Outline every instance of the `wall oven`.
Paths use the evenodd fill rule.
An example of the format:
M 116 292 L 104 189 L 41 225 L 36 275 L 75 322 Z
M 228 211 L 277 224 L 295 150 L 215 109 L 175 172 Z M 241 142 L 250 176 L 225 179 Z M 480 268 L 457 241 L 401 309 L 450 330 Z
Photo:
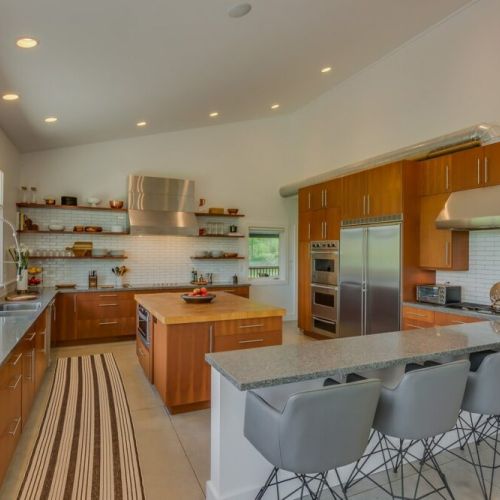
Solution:
M 311 280 L 314 284 L 337 285 L 337 279 L 339 256 L 339 240 L 330 240 L 328 241 L 315 241 L 311 242 L 310 252 L 311 258 Z
M 142 342 L 149 351 L 151 341 L 152 319 L 150 314 L 142 305 L 138 305 L 137 310 L 137 336 Z
M 312 307 L 311 311 L 313 316 L 315 316 L 332 321 L 337 321 L 337 306 L 338 288 L 335 286 L 329 286 L 313 284 L 311 285 Z

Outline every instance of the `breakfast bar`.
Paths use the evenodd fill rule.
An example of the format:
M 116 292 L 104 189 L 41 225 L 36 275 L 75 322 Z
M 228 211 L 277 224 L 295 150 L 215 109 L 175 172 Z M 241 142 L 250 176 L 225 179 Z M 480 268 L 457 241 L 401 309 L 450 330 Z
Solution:
M 486 322 L 399 332 L 395 332 L 293 345 L 286 345 L 242 352 L 211 353 L 205 356 L 212 369 L 211 452 L 211 477 L 207 484 L 207 499 L 212 500 L 247 500 L 255 497 L 270 471 L 270 464 L 263 458 L 243 435 L 246 390 L 254 390 L 277 406 L 295 392 L 321 386 L 326 377 L 331 377 L 340 382 L 344 381 L 347 374 L 354 372 L 381 379 L 385 385 L 395 384 L 402 375 L 406 364 L 428 361 L 445 361 L 463 358 L 474 352 L 500 349 L 500 322 Z M 336 479 L 331 477 L 331 484 L 336 484 Z M 344 477 L 350 471 L 345 469 Z
M 145 342 L 137 336 L 137 352 L 139 360 L 150 380 L 156 387 L 168 410 L 172 413 L 177 413 L 210 407 L 210 367 L 205 361 L 205 355 L 209 353 L 279 345 L 282 341 L 282 319 L 286 311 L 278 307 L 263 304 L 225 292 L 218 292 L 211 303 L 186 303 L 179 293 L 138 294 L 134 297 L 140 307 L 147 311 L 151 328 L 150 340 Z

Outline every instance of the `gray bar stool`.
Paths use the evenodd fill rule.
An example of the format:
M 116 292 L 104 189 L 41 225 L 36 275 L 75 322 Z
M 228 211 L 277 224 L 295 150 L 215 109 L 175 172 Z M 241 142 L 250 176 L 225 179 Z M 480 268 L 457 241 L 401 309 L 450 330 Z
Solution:
M 312 499 L 319 499 L 326 487 L 335 499 L 343 498 L 334 492 L 327 480 L 327 472 L 356 461 L 365 450 L 379 397 L 381 382 L 373 379 L 349 384 L 338 384 L 313 390 L 308 390 L 291 394 L 282 410 L 273 407 L 260 396 L 252 391 L 247 392 L 244 425 L 244 435 L 252 444 L 271 464 L 273 468 L 266 482 L 257 495 L 256 500 L 262 499 L 270 487 L 275 487 L 280 499 L 280 484 L 291 481 L 297 481 L 298 486 L 291 485 L 294 494 L 300 491 L 301 499 L 305 494 Z M 278 474 L 280 470 L 291 472 L 293 476 L 280 480 Z
M 393 498 L 409 498 L 416 499 L 426 497 L 433 493 L 443 496 L 441 491 L 446 490 L 454 498 L 445 476 L 435 457 L 435 445 L 440 435 L 453 429 L 456 423 L 464 393 L 470 364 L 468 359 L 439 365 L 424 367 L 407 371 L 397 386 L 392 388 L 382 387 L 381 394 L 373 425 L 374 431 L 370 440 L 368 453 L 359 460 L 345 485 L 349 488 L 364 478 L 369 479 Z M 406 462 L 417 474 L 417 481 L 411 496 L 405 496 L 405 475 L 403 466 Z M 400 471 L 401 493 L 395 494 L 389 472 L 390 468 L 395 472 Z M 369 475 L 386 470 L 389 489 Z M 442 485 L 436 486 L 428 476 L 425 465 L 438 474 Z M 371 470 L 367 471 L 368 460 L 378 453 L 382 459 L 382 465 L 371 466 Z M 418 497 L 419 489 L 425 483 L 428 491 Z
M 473 465 L 484 497 L 491 500 L 492 496 L 494 476 L 495 471 L 500 465 L 497 460 L 500 454 L 499 444 L 500 418 L 500 352 L 488 351 L 475 354 L 471 356 L 471 369 L 468 378 L 460 416 L 457 425 L 460 442 L 462 450 L 467 445 L 469 460 L 460 455 L 456 455 Z M 481 457 L 481 443 L 488 452 L 493 453 L 491 461 Z M 487 476 L 488 472 L 490 476 L 489 481 Z

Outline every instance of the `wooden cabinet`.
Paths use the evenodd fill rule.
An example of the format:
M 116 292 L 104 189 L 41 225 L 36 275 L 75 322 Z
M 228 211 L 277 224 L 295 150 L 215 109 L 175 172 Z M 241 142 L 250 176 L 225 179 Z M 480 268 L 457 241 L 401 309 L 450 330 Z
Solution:
M 452 191 L 457 191 L 477 188 L 484 186 L 484 157 L 483 148 L 478 147 L 454 153 L 451 157 L 452 161 L 451 178 L 451 185 Z
M 438 326 L 448 326 L 484 321 L 486 321 L 477 317 L 461 315 L 439 311 L 435 311 L 418 307 L 404 306 L 403 309 L 403 330 L 410 330 L 428 328 Z
M 311 194 L 312 188 L 310 187 L 307 187 L 299 189 L 298 193 L 298 197 L 299 213 L 307 212 L 311 210 Z
M 419 170 L 419 194 L 425 196 L 452 192 L 451 191 L 451 166 L 452 162 L 451 155 L 446 155 L 420 162 L 418 166 Z
M 449 194 L 440 194 L 431 196 L 425 196 L 421 198 L 420 217 L 420 266 L 426 268 L 434 269 L 467 270 L 469 259 L 469 236 L 468 232 L 462 231 L 455 231 L 440 229 L 436 228 L 435 221 L 438 215 L 443 208 L 448 198 Z
M 152 375 L 152 356 L 150 351 L 146 347 L 139 337 L 138 335 L 136 338 L 136 353 L 140 364 L 148 381 L 153 382 Z
M 76 340 L 76 293 L 59 293 L 56 298 L 55 309 L 55 327 L 51 335 L 51 340 L 53 344 L 63 343 Z
M 403 197 L 402 181 L 403 163 L 398 162 L 354 174 L 343 178 L 342 199 L 342 219 L 348 219 L 392 215 L 401 213 L 403 209 L 402 203 Z
M 487 186 L 500 185 L 500 143 L 496 143 L 483 147 L 484 165 L 484 184 Z
M 48 321 L 50 321 L 50 309 L 48 309 L 40 315 L 35 324 L 35 375 L 34 379 L 35 381 L 35 390 L 38 390 L 45 374 L 45 372 L 48 366 L 48 355 L 46 347 L 46 340 Z
M 297 308 L 298 322 L 298 327 L 303 331 L 311 331 L 311 285 L 310 287 L 311 277 L 310 246 L 308 242 L 299 242 L 298 253 L 298 304 Z
M 36 339 L 37 333 L 36 328 L 32 328 L 23 338 L 21 341 L 20 348 L 22 355 L 22 426 L 24 426 L 30 412 L 37 388 L 36 379 L 36 364 L 37 360 L 36 355 Z
M 309 212 L 299 212 L 298 225 L 298 236 L 299 242 L 311 242 L 311 224 L 313 212 L 307 211 Z
M 22 425 L 22 396 L 23 358 L 21 346 L 19 345 L 0 368 L 0 451 L 0 483 L 2 482 L 20 436 Z

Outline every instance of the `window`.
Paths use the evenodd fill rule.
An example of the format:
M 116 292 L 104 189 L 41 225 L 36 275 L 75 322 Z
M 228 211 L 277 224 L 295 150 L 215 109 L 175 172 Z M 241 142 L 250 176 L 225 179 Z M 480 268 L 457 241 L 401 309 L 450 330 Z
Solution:
M 284 239 L 285 232 L 283 228 L 249 228 L 249 246 L 249 279 L 265 281 L 283 280 L 286 278 L 285 273 L 285 265 L 286 261 Z

